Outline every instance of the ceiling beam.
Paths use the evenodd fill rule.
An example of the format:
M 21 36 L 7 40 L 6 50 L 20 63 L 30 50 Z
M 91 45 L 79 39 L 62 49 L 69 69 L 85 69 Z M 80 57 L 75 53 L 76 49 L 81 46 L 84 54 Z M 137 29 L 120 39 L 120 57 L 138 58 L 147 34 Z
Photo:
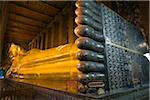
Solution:
M 25 38 L 25 37 L 29 38 L 33 38 L 34 36 L 35 35 L 24 34 L 20 34 L 22 33 L 15 32 L 8 30 L 7 29 L 7 34 L 10 35 L 19 36 Z
M 24 23 L 28 25 L 36 26 L 37 28 L 37 26 L 40 27 L 45 27 L 46 25 L 46 24 L 40 21 L 39 21 L 26 17 L 25 16 L 13 13 L 9 13 L 9 19 L 12 20 Z
M 9 25 L 17 27 L 22 28 L 29 30 L 40 31 L 42 29 L 34 26 L 28 25 L 23 23 L 10 20 L 8 22 L 8 26 Z
M 37 33 L 35 32 L 33 32 L 26 30 L 18 28 L 8 26 L 7 29 L 9 31 L 17 32 L 22 34 L 26 34 L 35 36 Z
M 14 38 L 12 39 L 16 38 L 16 39 L 29 41 L 33 39 L 33 37 L 24 36 L 18 35 L 8 34 L 7 32 L 6 38 L 9 37 L 10 38 Z
M 62 1 L 60 0 L 60 1 L 59 0 L 56 0 L 56 1 L 51 1 L 50 3 L 49 1 L 41 1 L 49 5 L 52 6 L 58 9 L 62 9 L 67 4 L 67 0 L 66 1 L 64 0 L 64 1 Z M 54 2 L 56 2 L 54 3 Z M 55 4 L 55 3 L 57 3 Z
M 15 4 L 10 3 L 9 5 L 10 9 L 10 12 L 22 15 L 28 17 L 30 17 L 32 19 L 44 22 L 50 21 L 52 18 L 52 17 L 39 13 L 34 11 L 30 9 L 25 8 L 21 6 L 19 6 Z
M 50 6 L 54 7 L 58 9 L 62 9 L 59 7 L 57 7 L 53 5 L 48 3 L 48 1 L 40 1 Z
M 24 42 L 28 42 L 28 40 L 23 40 L 12 37 L 7 37 L 8 42 L 9 41 L 13 41 Z
M 60 11 L 60 9 L 54 7 L 50 5 L 49 5 L 46 3 L 39 1 L 34 2 L 30 1 L 19 2 L 15 1 L 13 3 L 28 9 L 30 9 L 37 12 L 47 15 L 52 17 L 56 14 L 57 14 L 58 11 Z
M 14 38 L 18 40 L 29 41 L 31 40 L 26 38 L 21 38 L 17 36 L 7 35 L 6 34 L 6 38 L 10 38 L 14 39 Z

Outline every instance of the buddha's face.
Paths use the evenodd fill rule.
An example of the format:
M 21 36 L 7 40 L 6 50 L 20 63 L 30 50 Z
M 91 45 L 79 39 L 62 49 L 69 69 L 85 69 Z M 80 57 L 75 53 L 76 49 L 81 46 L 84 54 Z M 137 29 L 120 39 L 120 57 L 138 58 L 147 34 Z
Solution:
M 11 58 L 12 58 L 24 53 L 25 51 L 19 47 L 19 46 L 12 43 L 9 49 L 9 53 Z
M 9 51 L 10 57 L 14 57 L 18 55 L 17 54 L 18 50 L 16 45 L 12 43 L 9 49 Z

